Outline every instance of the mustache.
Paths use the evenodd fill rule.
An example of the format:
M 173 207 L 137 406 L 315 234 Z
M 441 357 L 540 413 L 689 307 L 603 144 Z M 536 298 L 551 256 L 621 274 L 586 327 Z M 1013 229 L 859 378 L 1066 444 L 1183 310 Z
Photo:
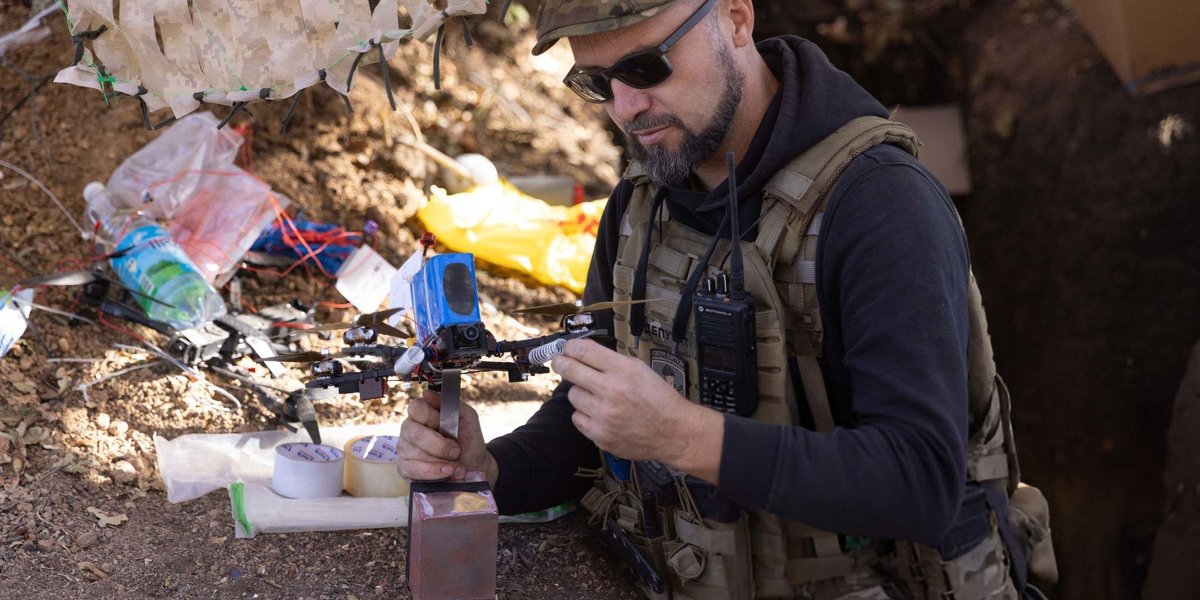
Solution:
M 637 117 L 622 126 L 622 130 L 629 136 L 632 137 L 636 131 L 668 126 L 677 126 L 683 129 L 683 124 L 681 120 L 674 115 L 668 114 L 662 115 L 646 115 Z

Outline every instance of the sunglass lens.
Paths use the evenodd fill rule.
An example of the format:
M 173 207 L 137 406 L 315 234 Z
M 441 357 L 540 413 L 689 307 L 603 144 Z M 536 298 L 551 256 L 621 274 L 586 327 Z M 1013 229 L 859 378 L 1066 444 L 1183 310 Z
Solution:
M 671 69 L 664 56 L 656 53 L 647 53 L 633 56 L 626 59 L 614 66 L 612 70 L 617 78 L 631 86 L 638 88 L 649 88 L 661 83 L 671 75 Z
M 609 81 L 600 74 L 576 73 L 567 78 L 565 82 L 575 93 L 588 102 L 602 103 L 612 99 L 612 91 Z

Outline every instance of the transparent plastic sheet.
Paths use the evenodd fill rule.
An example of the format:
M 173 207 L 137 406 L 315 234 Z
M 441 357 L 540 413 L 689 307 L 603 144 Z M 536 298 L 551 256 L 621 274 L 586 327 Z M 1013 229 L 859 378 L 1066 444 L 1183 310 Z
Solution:
M 192 114 L 180 120 L 125 160 L 111 175 L 107 184 L 107 191 L 119 208 L 137 208 L 162 221 L 170 220 L 185 202 L 195 194 L 207 171 L 224 171 L 234 169 L 234 160 L 243 141 L 242 137 L 230 128 L 217 129 L 218 121 L 210 112 Z
M 230 165 L 221 171 L 205 171 L 197 174 L 192 194 L 177 210 L 167 226 L 174 239 L 186 252 L 210 284 L 221 274 L 233 269 L 279 212 L 285 210 L 290 203 L 289 199 L 273 192 L 267 184 L 239 168 Z M 179 174 L 183 178 L 192 178 L 192 172 Z
M 582 294 L 596 238 L 600 218 L 607 200 L 597 200 L 572 206 L 554 206 L 525 194 L 506 182 L 479 186 L 459 194 L 449 195 L 436 186 L 427 204 L 417 214 L 426 228 L 438 237 L 438 241 L 452 249 L 471 253 L 487 262 L 526 273 L 543 283 L 562 286 Z
M 237 538 L 253 537 L 259 533 L 276 533 L 394 527 L 407 525 L 407 498 L 359 498 L 348 496 L 303 500 L 283 498 L 271 489 L 276 446 L 285 443 L 310 441 L 305 432 L 280 431 L 226 434 L 187 434 L 168 440 L 160 436 L 154 438 L 159 474 L 167 490 L 168 501 L 177 503 L 195 499 L 219 489 L 228 489 Z M 541 402 L 530 401 L 478 406 L 485 440 L 491 440 L 520 426 L 539 408 Z M 323 444 L 342 449 L 348 441 L 364 435 L 396 435 L 400 428 L 398 423 L 321 428 Z M 574 507 L 560 505 L 540 512 L 501 518 L 502 523 L 537 523 L 551 521 L 571 512 Z

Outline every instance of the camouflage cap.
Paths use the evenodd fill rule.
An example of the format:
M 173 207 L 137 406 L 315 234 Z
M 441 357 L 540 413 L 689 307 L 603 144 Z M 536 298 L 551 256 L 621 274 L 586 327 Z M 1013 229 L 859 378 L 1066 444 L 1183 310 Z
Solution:
M 538 11 L 536 23 L 536 42 L 532 54 L 539 55 L 555 44 L 562 37 L 592 34 L 620 28 L 636 23 L 656 14 L 673 0 L 542 0 Z

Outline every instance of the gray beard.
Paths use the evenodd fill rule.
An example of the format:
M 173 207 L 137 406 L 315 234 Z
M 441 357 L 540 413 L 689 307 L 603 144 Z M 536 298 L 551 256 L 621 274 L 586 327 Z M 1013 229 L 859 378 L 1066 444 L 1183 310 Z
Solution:
M 712 117 L 701 132 L 695 133 L 674 115 L 646 116 L 637 118 L 625 125 L 624 130 L 631 141 L 636 159 L 640 162 L 646 175 L 655 185 L 662 186 L 686 180 L 699 165 L 717 151 L 729 132 L 743 93 L 743 79 L 736 69 L 732 56 L 727 48 L 723 46 L 717 52 L 726 81 L 723 92 Z M 647 147 L 637 142 L 631 132 L 663 126 L 675 126 L 683 133 L 683 139 L 678 149 L 673 151 L 657 145 Z

